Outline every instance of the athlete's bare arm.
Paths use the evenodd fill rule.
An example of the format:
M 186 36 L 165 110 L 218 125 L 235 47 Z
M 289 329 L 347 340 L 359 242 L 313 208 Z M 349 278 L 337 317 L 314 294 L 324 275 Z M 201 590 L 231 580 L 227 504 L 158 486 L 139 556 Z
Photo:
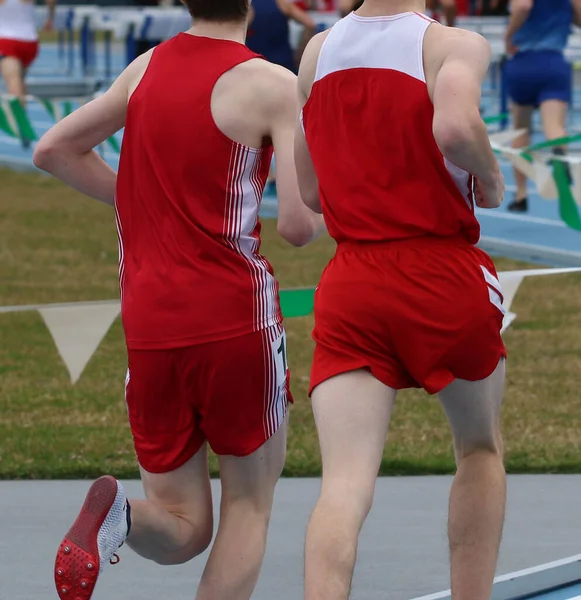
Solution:
M 276 178 L 278 201 L 278 230 L 281 236 L 292 244 L 298 246 L 307 244 L 325 230 L 322 217 L 303 204 L 299 190 L 294 154 L 294 140 L 297 109 L 296 94 L 296 76 L 281 67 L 276 67 L 276 75 L 271 75 L 269 88 L 263 90 L 264 114 L 268 117 L 270 136 L 273 142 L 276 165 Z
M 443 154 L 450 162 L 472 174 L 477 179 L 477 204 L 484 208 L 496 208 L 501 204 L 504 191 L 504 182 L 498 162 L 491 148 L 487 129 L 480 115 L 480 106 L 482 85 L 490 64 L 491 52 L 489 43 L 477 33 L 431 25 L 426 33 L 424 47 L 424 62 L 428 90 L 434 106 L 433 132 L 436 141 Z
M 45 24 L 45 29 L 49 31 L 52 30 L 53 25 L 55 16 L 56 8 L 56 0 L 45 0 L 45 3 L 48 9 L 48 13 L 47 20 Z
M 117 174 L 93 149 L 125 126 L 128 99 L 145 71 L 151 55 L 151 51 L 137 59 L 124 71 L 106 93 L 80 108 L 58 123 L 44 135 L 36 146 L 33 158 L 34 164 L 39 168 L 48 172 L 80 192 L 110 205 L 114 203 Z
M 324 32 L 315 36 L 308 44 L 303 55 L 299 71 L 298 82 L 298 118 L 295 129 L 295 159 L 300 191 L 303 202 L 314 211 L 320 213 L 322 212 L 320 201 L 318 180 L 305 137 L 302 121 L 302 110 L 308 100 L 315 77 L 318 58 L 323 43 L 329 32 Z

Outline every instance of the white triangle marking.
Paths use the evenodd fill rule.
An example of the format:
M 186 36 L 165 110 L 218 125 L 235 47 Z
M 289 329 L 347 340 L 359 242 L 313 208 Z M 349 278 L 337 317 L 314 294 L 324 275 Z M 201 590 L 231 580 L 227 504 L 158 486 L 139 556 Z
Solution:
M 76 383 L 114 321 L 120 313 L 120 304 L 102 304 L 90 306 L 74 306 L 51 308 L 41 308 L 39 311 L 45 322 L 54 340 L 58 350 L 69 372 L 72 384 Z

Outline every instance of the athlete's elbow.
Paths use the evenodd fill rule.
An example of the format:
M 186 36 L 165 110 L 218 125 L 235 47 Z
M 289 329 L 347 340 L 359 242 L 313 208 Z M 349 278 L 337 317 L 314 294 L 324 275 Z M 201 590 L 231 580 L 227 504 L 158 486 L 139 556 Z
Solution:
M 281 222 L 279 221 L 277 228 L 278 234 L 291 245 L 297 247 L 302 247 L 307 245 L 313 238 L 313 231 L 309 228 L 305 227 L 301 227 L 297 224 Z
M 448 117 L 434 118 L 433 131 L 435 140 L 442 153 L 445 157 L 454 156 L 463 152 L 465 148 L 470 146 L 478 137 L 478 130 L 484 126 L 479 114 L 475 115 L 471 115 L 463 119 Z
M 61 153 L 61 149 L 49 139 L 41 138 L 41 139 L 36 146 L 33 153 L 33 164 L 39 169 L 50 172 L 56 161 Z

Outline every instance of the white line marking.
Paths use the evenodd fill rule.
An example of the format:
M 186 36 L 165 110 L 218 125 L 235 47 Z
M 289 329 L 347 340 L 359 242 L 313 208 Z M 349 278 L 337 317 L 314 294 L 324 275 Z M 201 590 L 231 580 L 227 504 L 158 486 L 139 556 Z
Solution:
M 496 578 L 491 600 L 507 600 L 517 597 L 532 597 L 552 589 L 566 585 L 570 585 L 578 582 L 581 575 L 581 554 L 569 558 L 510 573 Z M 451 600 L 451 591 L 447 590 L 439 593 L 421 597 L 413 600 Z M 580 596 L 568 600 L 581 600 Z
M 504 239 L 505 238 L 497 238 L 486 236 L 481 236 L 480 242 L 493 242 L 501 244 L 504 246 L 519 248 L 535 252 L 547 252 L 552 253 L 565 254 L 581 258 L 581 252 L 572 251 L 564 249 L 527 243 L 516 242 Z
M 486 217 L 523 222 L 524 223 L 530 223 L 557 227 L 562 228 L 567 228 L 567 226 L 564 222 L 559 220 L 525 215 L 517 215 L 499 211 L 482 209 L 476 208 L 475 214 Z

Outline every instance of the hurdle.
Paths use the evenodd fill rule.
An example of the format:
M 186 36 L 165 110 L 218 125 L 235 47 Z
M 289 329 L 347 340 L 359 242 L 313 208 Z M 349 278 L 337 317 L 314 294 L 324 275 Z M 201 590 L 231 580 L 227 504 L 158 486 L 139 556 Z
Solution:
M 579 600 L 581 596 L 581 554 L 511 573 L 498 577 L 494 581 L 493 591 L 490 600 L 526 600 L 541 599 L 555 591 L 561 590 L 565 593 L 559 597 L 568 600 Z M 412 600 L 451 600 L 451 590 L 446 591 L 426 596 L 416 598 Z M 571 588 L 570 595 L 565 594 L 567 588 Z

